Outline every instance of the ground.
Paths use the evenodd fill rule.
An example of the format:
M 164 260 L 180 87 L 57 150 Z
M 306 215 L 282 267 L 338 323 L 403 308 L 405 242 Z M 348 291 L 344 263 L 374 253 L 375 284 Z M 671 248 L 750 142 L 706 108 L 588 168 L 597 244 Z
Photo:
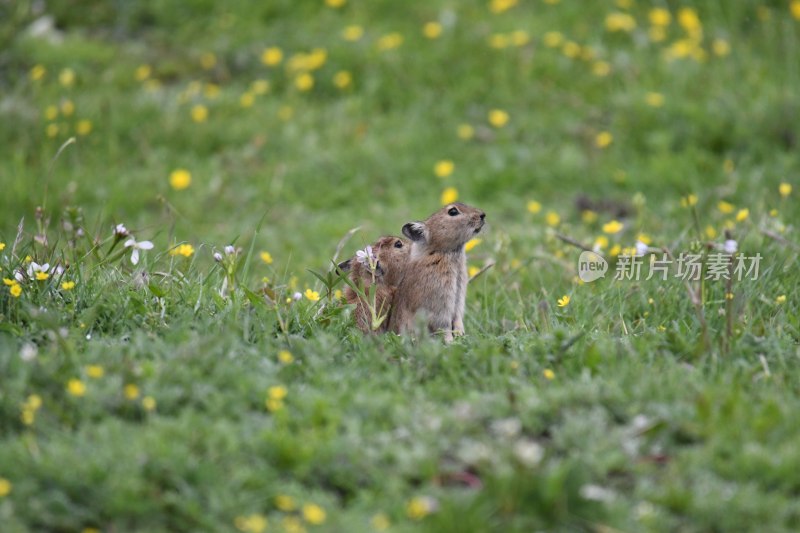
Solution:
M 531 0 L 407 1 L 364 0 L 124 2 L 19 1 L 0 7 L 0 301 L 0 516 L 3 531 L 738 531 L 799 530 L 800 417 L 797 200 L 800 166 L 800 1 L 680 2 Z M 338 294 L 344 285 L 329 272 L 332 259 L 341 258 L 456 199 L 486 210 L 488 229 L 470 244 L 466 335 L 449 345 L 431 336 L 361 335 Z M 604 277 L 589 281 L 579 267 L 580 248 L 595 249 L 610 265 Z M 704 266 L 696 282 L 680 274 L 690 253 Z M 666 278 L 653 275 L 653 261 L 671 262 Z

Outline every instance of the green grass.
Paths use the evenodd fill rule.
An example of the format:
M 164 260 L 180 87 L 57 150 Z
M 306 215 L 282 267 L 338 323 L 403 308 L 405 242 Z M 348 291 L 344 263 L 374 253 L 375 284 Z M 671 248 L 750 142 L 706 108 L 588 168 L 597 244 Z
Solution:
M 608 2 L 525 2 L 495 15 L 485 1 L 390 2 L 350 0 L 337 10 L 320 1 L 47 2 L 58 31 L 57 43 L 26 34 L 40 3 L 22 0 L 0 8 L 0 271 L 9 281 L 29 260 L 67 267 L 45 280 L 0 287 L 0 519 L 3 531 L 263 531 L 278 531 L 459 531 L 795 531 L 799 529 L 800 349 L 798 248 L 800 25 L 786 2 L 634 2 L 629 10 Z M 456 187 L 460 200 L 486 210 L 489 227 L 469 256 L 470 267 L 494 265 L 469 285 L 465 337 L 448 346 L 435 337 L 361 336 L 347 308 L 310 271 L 325 272 L 343 235 L 360 226 L 343 250 L 345 255 L 437 209 L 445 187 Z M 643 232 L 656 248 L 710 255 L 727 230 L 743 255 L 762 254 L 760 277 L 736 282 L 617 281 L 611 273 L 593 284 L 576 282 L 578 250 L 556 234 L 590 245 L 605 235 L 606 249 L 631 247 Z M 703 33 L 690 58 L 669 59 L 667 50 L 687 36 L 678 12 L 689 5 L 697 10 Z M 300 91 L 287 65 L 295 53 L 326 50 L 310 91 Z M 120 223 L 154 246 L 135 267 L 111 229 Z M 621 232 L 609 235 L 602 228 L 617 215 L 599 207 L 588 216 L 575 207 L 578 196 L 629 210 Z M 673 16 L 663 42 L 651 41 L 648 11 L 667 7 Z M 612 12 L 631 13 L 637 25 L 631 32 L 610 32 L 604 22 Z M 191 172 L 191 186 L 174 191 L 168 177 L 179 167 Z M 578 45 L 578 56 L 547 44 L 551 31 Z M 272 45 L 284 51 L 279 67 L 262 65 L 261 54 Z M 270 84 L 246 109 L 240 101 L 258 79 Z M 399 48 L 380 51 L 378 41 L 393 31 L 404 36 Z M 499 129 L 487 121 L 491 109 L 506 110 L 510 121 Z M 326 512 L 321 524 L 303 516 L 303 505 L 317 505 Z M 438 39 L 425 38 L 422 26 L 433 20 L 444 26 Z M 341 38 L 344 27 L 356 24 L 365 34 L 354 43 Z M 498 49 L 489 45 L 496 34 L 525 41 L 530 40 Z M 332 80 L 339 70 L 352 73 L 352 85 L 340 90 Z M 231 243 L 239 252 L 219 265 L 212 256 Z M 434 164 L 452 159 L 453 175 L 436 177 Z M 190 257 L 168 253 L 181 242 L 193 245 Z M 308 289 L 320 292 L 320 301 L 291 297 Z M 192 120 L 195 105 L 207 107 L 207 121 Z M 663 95 L 663 106 L 648 105 L 648 92 Z M 613 137 L 605 149 L 595 142 L 602 131 Z M 135 77 L 141 64 L 151 67 L 146 80 Z M 77 133 L 82 119 L 92 122 L 88 135 Z M 464 123 L 473 128 L 469 139 L 456 134 Z M 288 495 L 297 509 L 278 505 Z

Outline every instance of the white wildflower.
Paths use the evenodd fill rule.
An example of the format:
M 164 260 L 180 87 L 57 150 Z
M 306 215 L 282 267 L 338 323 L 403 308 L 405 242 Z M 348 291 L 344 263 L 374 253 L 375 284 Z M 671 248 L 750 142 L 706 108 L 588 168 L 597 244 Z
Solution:
M 131 261 L 133 265 L 137 265 L 139 261 L 139 250 L 151 250 L 154 246 L 151 241 L 144 241 L 138 242 L 132 237 L 123 244 L 125 248 L 132 247 Z

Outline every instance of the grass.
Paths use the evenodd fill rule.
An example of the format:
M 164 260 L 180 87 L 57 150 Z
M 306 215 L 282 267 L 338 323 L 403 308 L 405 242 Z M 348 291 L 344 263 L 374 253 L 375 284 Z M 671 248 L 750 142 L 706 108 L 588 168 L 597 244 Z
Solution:
M 4 531 L 676 531 L 797 531 L 800 406 L 797 206 L 800 19 L 798 2 L 523 2 L 494 14 L 505 2 L 321 2 L 91 2 L 46 4 L 21 0 L 0 15 L 0 244 L 0 274 L 10 282 L 0 287 L 0 516 Z M 344 255 L 437 209 L 443 192 L 452 186 L 462 201 L 484 208 L 490 226 L 468 258 L 475 270 L 493 264 L 469 285 L 465 337 L 448 346 L 433 337 L 361 336 L 335 292 L 309 272 L 325 272 L 343 235 L 360 226 L 344 248 Z M 620 251 L 648 239 L 654 256 L 696 252 L 708 263 L 727 239 L 736 240 L 740 257 L 762 256 L 758 278 L 738 281 L 614 280 Z M 564 241 L 602 248 L 611 272 L 590 284 L 577 279 L 578 248 Z M 135 266 L 115 224 L 154 244 Z M 41 280 L 10 281 L 33 262 L 66 267 Z M 34 38 L 25 28 L 44 14 L 54 16 L 56 32 Z M 655 7 L 671 13 L 662 42 L 649 21 Z M 182 168 L 192 175 L 187 188 L 170 187 L 170 174 Z M 264 65 L 261 55 L 270 46 L 282 49 L 280 65 Z M 361 38 L 348 42 L 342 32 L 354 24 L 364 29 Z M 439 161 L 453 161 L 450 175 L 436 176 Z M 507 124 L 490 121 L 492 109 L 507 112 Z M 312 74 L 313 88 L 298 88 L 301 75 Z

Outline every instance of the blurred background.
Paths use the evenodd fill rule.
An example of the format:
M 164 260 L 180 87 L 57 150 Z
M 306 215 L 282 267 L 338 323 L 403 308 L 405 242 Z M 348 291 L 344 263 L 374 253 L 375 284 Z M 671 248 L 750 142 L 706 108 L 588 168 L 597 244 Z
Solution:
M 502 0 L 414 2 L 335 0 L 273 1 L 6 1 L 0 3 L 0 177 L 0 235 L 11 240 L 19 219 L 43 205 L 52 225 L 66 206 L 81 207 L 89 230 L 105 236 L 115 223 L 123 223 L 142 237 L 222 244 L 247 235 L 262 221 L 258 245 L 278 254 L 290 269 L 325 264 L 339 238 L 351 227 L 362 226 L 358 245 L 433 211 L 443 200 L 458 199 L 485 208 L 495 235 L 528 236 L 545 225 L 583 225 L 582 211 L 596 211 L 602 223 L 636 196 L 665 217 L 678 208 L 681 196 L 702 191 L 700 208 L 715 214 L 717 199 L 757 208 L 767 190 L 796 175 L 800 108 L 799 5 L 785 0 L 682 2 L 629 0 L 583 3 L 553 0 Z M 70 137 L 75 139 L 54 162 L 57 151 Z M 659 231 L 658 219 L 649 221 L 649 231 Z
M 797 206 L 800 130 L 800 0 L 263 0 L 62 0 L 0 0 L 0 453 L 0 530 L 5 531 L 287 531 L 744 531 L 799 531 L 800 412 Z M 485 210 L 489 228 L 468 245 L 469 272 L 482 274 L 469 284 L 465 337 L 446 347 L 437 339 L 360 335 L 330 278 L 323 277 L 340 238 L 360 226 L 342 252 L 347 255 L 456 199 Z M 594 248 L 613 264 L 619 254 L 662 256 L 664 246 L 678 252 L 762 254 L 761 278 L 747 281 L 601 280 L 586 284 L 575 275 L 579 248 Z

